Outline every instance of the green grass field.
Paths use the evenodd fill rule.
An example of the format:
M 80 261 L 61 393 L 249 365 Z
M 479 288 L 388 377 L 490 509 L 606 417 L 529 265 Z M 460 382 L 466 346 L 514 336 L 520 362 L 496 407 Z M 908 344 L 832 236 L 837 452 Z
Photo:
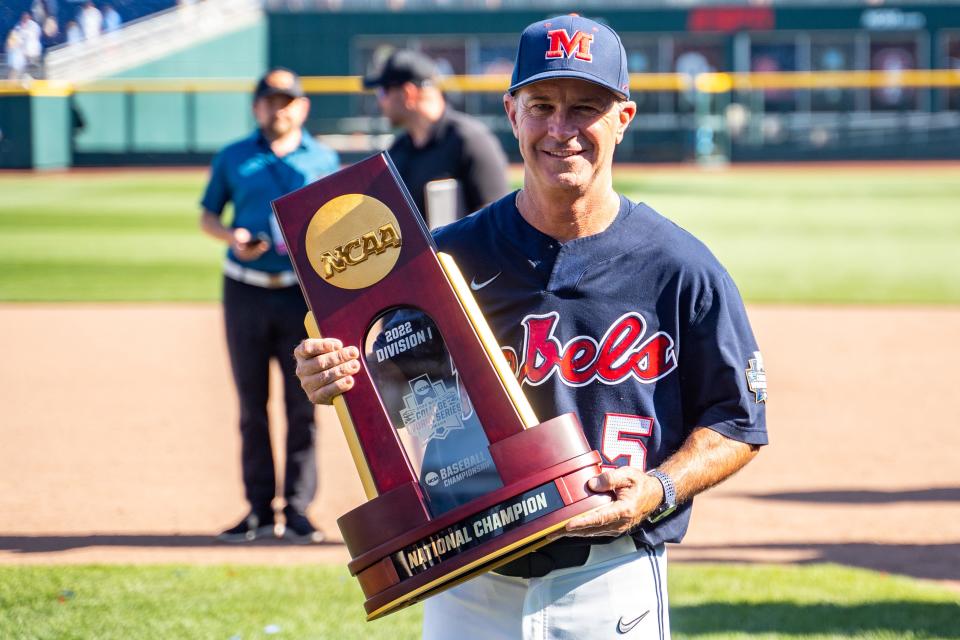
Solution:
M 862 168 L 739 169 L 724 171 L 617 169 L 617 188 L 634 199 L 645 201 L 704 240 L 731 271 L 748 301 L 843 303 L 917 303 L 954 304 L 960 302 L 960 274 L 955 255 L 960 242 L 960 168 L 928 166 L 898 170 Z M 197 204 L 206 176 L 205 172 L 144 172 L 55 174 L 32 176 L 0 174 L 0 301 L 181 301 L 218 299 L 222 246 L 200 234 L 197 225 Z
M 617 171 L 617 189 L 656 208 L 704 240 L 728 266 L 749 301 L 956 304 L 960 301 L 960 274 L 955 255 L 960 242 L 960 168 L 930 167 L 898 170 L 841 168 L 791 170 L 749 169 L 721 172 L 631 169 Z M 0 639 L 152 639 L 363 638 L 397 640 L 419 637 L 419 606 L 370 624 L 363 621 L 359 588 L 342 567 L 108 566 L 0 566 Z M 0 173 L 0 301 L 216 301 L 223 247 L 202 235 L 197 226 L 197 204 L 205 172 L 140 172 L 31 175 Z M 929 583 L 829 565 L 797 567 L 672 564 L 669 583 L 675 640 L 875 640 L 960 639 L 960 595 Z
M 960 168 L 905 168 L 901 170 L 833 167 L 801 170 L 741 169 L 729 172 L 635 174 L 617 181 L 619 190 L 647 203 L 703 240 L 729 269 L 747 301 L 841 303 L 960 303 L 960 271 L 955 254 L 960 242 Z
M 360 590 L 342 567 L 312 566 L 292 568 L 260 567 L 131 566 L 37 567 L 0 567 L 0 637 L 8 639 L 143 639 L 196 638 L 252 640 L 261 638 L 406 640 L 419 637 L 420 607 L 416 606 L 372 623 L 363 622 Z M 960 638 L 960 601 L 956 593 L 915 581 L 829 565 L 794 567 L 674 564 L 670 569 L 671 613 L 675 640 L 803 640 L 854 639 L 899 640 Z
M 0 176 L 0 294 L 1 301 L 217 300 L 222 247 L 201 233 L 198 226 L 198 202 L 205 178 L 204 172 L 179 173 L 146 171 L 133 173 L 30 176 Z

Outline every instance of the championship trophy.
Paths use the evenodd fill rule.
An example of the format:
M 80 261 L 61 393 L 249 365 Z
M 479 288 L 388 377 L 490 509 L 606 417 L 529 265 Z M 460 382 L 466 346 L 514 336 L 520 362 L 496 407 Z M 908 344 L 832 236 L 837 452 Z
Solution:
M 571 518 L 612 499 L 588 490 L 585 482 L 601 472 L 599 454 L 589 448 L 576 415 L 569 413 L 539 423 L 451 257 L 439 252 L 387 154 L 383 152 L 272 202 L 309 309 L 306 323 L 310 336 L 330 335 L 362 350 L 354 387 L 333 401 L 368 501 L 337 519 L 352 560 L 348 566 L 363 590 L 368 621 L 383 616 L 539 548 Z

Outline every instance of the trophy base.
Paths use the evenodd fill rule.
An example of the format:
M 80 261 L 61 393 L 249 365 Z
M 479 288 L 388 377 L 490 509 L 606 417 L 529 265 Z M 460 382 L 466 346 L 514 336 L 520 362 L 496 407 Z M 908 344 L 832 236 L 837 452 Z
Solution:
M 443 591 L 477 575 L 490 571 L 546 544 L 548 535 L 562 529 L 569 519 L 612 500 L 610 495 L 590 492 L 585 483 L 601 472 L 599 453 L 590 449 L 574 414 L 565 414 L 490 445 L 490 452 L 505 486 L 433 519 L 423 510 L 419 482 L 410 482 L 373 499 L 341 517 L 337 522 L 353 559 L 348 568 L 357 578 L 366 598 L 365 605 L 368 620 L 379 618 Z
M 546 517 L 532 533 L 512 544 L 499 541 L 488 543 L 490 550 L 484 555 L 479 555 L 486 549 L 478 548 L 476 553 L 446 567 L 437 567 L 439 576 L 418 586 L 411 584 L 398 585 L 398 589 L 388 589 L 367 599 L 364 605 L 368 621 L 379 618 L 426 599 L 481 574 L 491 571 L 513 560 L 538 549 L 548 543 L 549 534 L 562 529 L 568 520 L 586 511 L 609 502 L 609 497 L 596 495 L 559 512 Z M 457 569 L 452 565 L 467 562 Z M 470 562 L 473 555 L 480 556 Z

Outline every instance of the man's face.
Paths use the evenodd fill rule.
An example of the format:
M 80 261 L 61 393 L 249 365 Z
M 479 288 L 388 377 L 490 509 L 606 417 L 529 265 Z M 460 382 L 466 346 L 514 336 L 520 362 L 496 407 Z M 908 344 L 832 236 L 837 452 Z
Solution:
M 284 136 L 292 131 L 300 129 L 305 121 L 309 112 L 309 100 L 305 98 L 296 98 L 280 94 L 258 98 L 254 101 L 253 111 L 257 124 L 266 137 L 272 140 Z
M 400 127 L 404 125 L 408 111 L 407 103 L 408 101 L 408 91 L 405 85 L 395 85 L 387 87 L 378 87 L 376 93 L 379 107 L 382 113 L 389 121 L 392 127 Z
M 636 112 L 635 103 L 621 100 L 610 91 L 592 83 L 575 79 L 554 79 L 537 82 L 522 88 L 514 96 L 506 95 L 503 101 L 524 161 L 526 181 L 532 180 L 547 189 L 573 189 L 583 193 L 600 178 L 609 180 L 614 150 Z

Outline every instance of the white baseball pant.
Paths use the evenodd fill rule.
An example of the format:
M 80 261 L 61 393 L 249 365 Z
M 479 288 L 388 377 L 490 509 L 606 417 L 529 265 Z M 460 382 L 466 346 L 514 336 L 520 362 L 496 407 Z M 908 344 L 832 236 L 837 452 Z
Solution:
M 631 537 L 625 536 L 609 544 L 593 546 L 584 566 L 556 570 L 541 578 L 516 578 L 489 573 L 479 576 L 425 601 L 423 640 L 589 640 L 593 639 L 670 640 L 665 546 L 636 549 Z

